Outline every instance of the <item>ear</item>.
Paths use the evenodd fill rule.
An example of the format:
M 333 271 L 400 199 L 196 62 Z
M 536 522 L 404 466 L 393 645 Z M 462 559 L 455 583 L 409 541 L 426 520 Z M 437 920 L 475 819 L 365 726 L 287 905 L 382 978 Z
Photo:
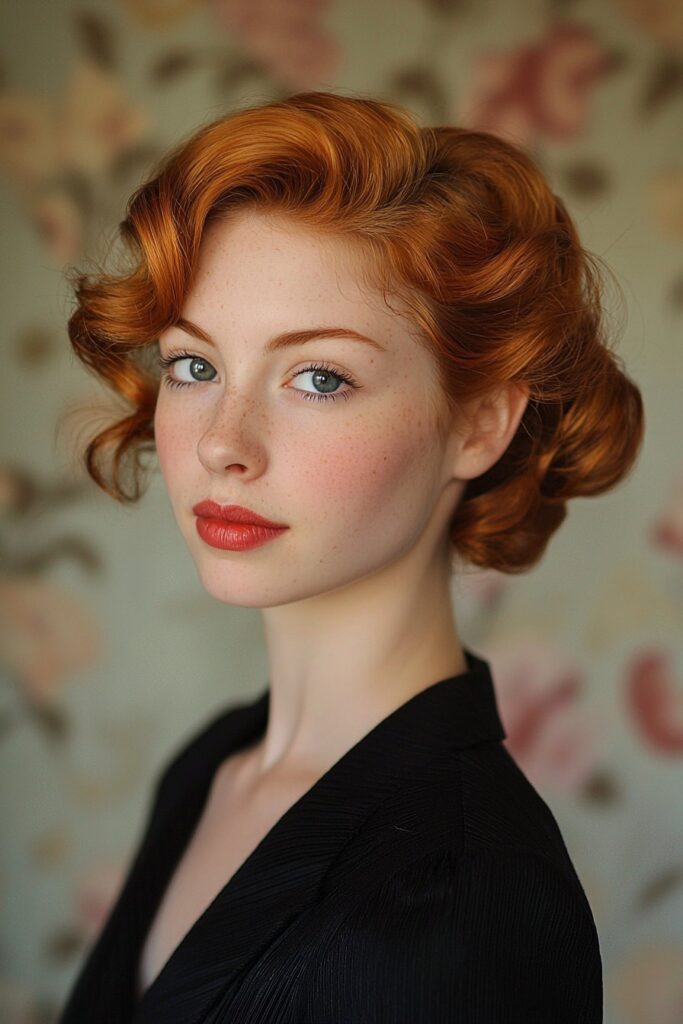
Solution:
M 526 407 L 529 395 L 529 386 L 513 383 L 508 383 L 495 392 L 491 392 L 467 404 L 451 434 L 454 445 L 454 455 L 449 464 L 455 477 L 462 480 L 473 479 L 483 474 L 500 458 L 513 438 Z

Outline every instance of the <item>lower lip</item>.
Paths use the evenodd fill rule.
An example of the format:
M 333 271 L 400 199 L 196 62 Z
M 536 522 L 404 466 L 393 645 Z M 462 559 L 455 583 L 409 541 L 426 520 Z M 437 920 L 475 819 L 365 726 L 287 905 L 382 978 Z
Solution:
M 258 547 L 277 537 L 285 531 L 288 527 L 278 528 L 265 527 L 249 524 L 232 523 L 226 520 L 213 519 L 197 516 L 196 521 L 196 528 L 200 537 L 212 547 L 228 550 L 243 551 Z

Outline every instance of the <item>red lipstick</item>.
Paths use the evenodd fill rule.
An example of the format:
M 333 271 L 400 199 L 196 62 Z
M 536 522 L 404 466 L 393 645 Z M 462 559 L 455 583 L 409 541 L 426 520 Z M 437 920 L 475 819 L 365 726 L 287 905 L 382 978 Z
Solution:
M 284 532 L 289 527 L 268 520 L 249 509 L 238 505 L 221 505 L 211 500 L 205 500 L 194 505 L 192 510 L 197 517 L 196 526 L 199 536 L 212 547 L 230 550 L 248 550 L 262 545 Z

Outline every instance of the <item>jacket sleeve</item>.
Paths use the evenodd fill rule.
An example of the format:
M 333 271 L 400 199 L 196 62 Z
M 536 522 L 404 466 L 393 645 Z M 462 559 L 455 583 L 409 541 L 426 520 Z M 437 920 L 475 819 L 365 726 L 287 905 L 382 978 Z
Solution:
M 552 1024 L 601 1024 L 603 1018 L 602 967 L 596 926 L 582 888 L 546 858 L 530 849 L 505 847 L 460 855 L 448 851 L 426 857 L 386 879 L 348 913 L 319 954 L 310 984 L 306 988 L 298 1020 L 312 1024 Z

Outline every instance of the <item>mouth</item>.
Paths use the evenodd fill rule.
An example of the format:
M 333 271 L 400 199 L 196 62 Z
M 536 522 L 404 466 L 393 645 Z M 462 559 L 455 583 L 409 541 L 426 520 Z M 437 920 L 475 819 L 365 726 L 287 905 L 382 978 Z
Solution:
M 266 520 L 251 510 L 238 506 L 220 506 L 210 500 L 194 506 L 196 531 L 199 537 L 210 547 L 227 551 L 245 552 L 264 545 L 285 533 L 288 527 Z
M 287 529 L 287 525 L 268 520 L 251 509 L 237 505 L 222 505 L 208 499 L 194 505 L 192 511 L 199 517 L 206 519 L 218 520 L 226 524 L 232 524 L 262 527 L 272 529 Z

